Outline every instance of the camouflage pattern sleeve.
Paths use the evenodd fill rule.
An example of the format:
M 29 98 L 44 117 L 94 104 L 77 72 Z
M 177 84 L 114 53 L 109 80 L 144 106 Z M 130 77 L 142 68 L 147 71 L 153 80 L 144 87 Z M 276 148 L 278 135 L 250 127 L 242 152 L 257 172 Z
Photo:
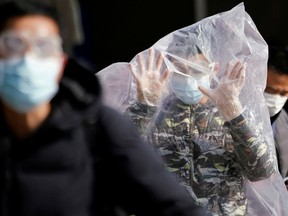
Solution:
M 276 159 L 274 154 L 273 156 L 273 151 L 269 147 L 269 145 L 262 132 L 259 125 L 259 127 L 249 122 L 242 114 L 229 122 L 224 123 L 229 129 L 234 142 L 235 153 L 239 159 L 239 163 L 243 170 L 244 175 L 251 181 L 256 181 L 270 177 L 276 170 Z
M 152 117 L 156 111 L 157 107 L 149 106 L 149 105 L 137 102 L 128 107 L 124 114 L 126 116 L 130 119 L 135 126 L 136 128 L 142 136 L 142 137 L 146 136 L 147 129 L 149 125 L 149 123 Z

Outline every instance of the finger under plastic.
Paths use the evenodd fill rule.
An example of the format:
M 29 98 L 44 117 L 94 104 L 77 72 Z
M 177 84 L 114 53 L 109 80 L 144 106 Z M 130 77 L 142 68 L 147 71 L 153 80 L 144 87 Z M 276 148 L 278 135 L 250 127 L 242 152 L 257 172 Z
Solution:
M 163 73 L 160 79 L 161 84 L 162 83 L 166 83 L 170 75 L 170 72 L 167 68 Z
M 140 74 L 143 74 L 141 73 L 145 71 L 145 66 L 144 61 L 145 61 L 143 56 L 142 53 L 139 53 L 137 57 L 139 66 L 141 71 L 140 70 Z
M 230 62 L 228 63 L 227 63 L 225 71 L 222 77 L 222 79 L 228 79 L 229 78 L 230 80 L 230 77 L 232 69 L 232 63 Z
M 148 66 L 148 72 L 152 72 L 153 70 L 154 59 L 155 51 L 153 48 L 150 48 L 149 51 Z
M 136 71 L 134 66 L 130 63 L 129 66 L 130 69 L 132 74 L 135 79 L 137 84 L 140 84 L 138 83 L 140 82 L 139 75 Z
M 235 80 L 240 78 L 242 73 L 243 73 L 243 63 L 238 61 L 235 65 L 232 71 L 231 78 L 231 79 Z
M 198 86 L 198 89 L 205 95 L 211 99 L 212 99 L 212 92 L 204 87 L 202 86 Z
M 245 82 L 245 75 L 246 71 L 245 67 L 246 69 L 245 65 L 244 68 L 242 68 L 240 75 L 238 79 L 239 79 L 239 86 L 243 86 Z
M 159 73 L 161 68 L 161 67 L 163 63 L 164 58 L 162 53 L 160 53 L 157 59 L 156 65 L 156 69 Z

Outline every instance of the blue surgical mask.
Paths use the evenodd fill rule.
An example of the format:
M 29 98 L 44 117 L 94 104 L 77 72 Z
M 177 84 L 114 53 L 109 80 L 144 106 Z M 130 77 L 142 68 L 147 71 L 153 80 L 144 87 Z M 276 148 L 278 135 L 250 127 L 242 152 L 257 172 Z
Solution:
M 196 104 L 200 101 L 203 96 L 202 92 L 198 89 L 198 86 L 209 87 L 209 76 L 202 77 L 201 79 L 194 79 L 193 77 L 185 75 L 181 75 L 177 74 L 177 75 L 172 76 L 171 84 L 174 92 L 177 97 L 186 104 L 190 105 L 195 104 Z
M 41 104 L 50 101 L 55 94 L 57 93 L 58 89 L 58 83 L 57 78 L 60 72 L 61 68 L 61 62 L 60 58 L 38 58 L 32 55 L 28 55 L 21 58 L 5 60 L 0 60 L 0 97 L 2 101 L 13 109 L 21 113 L 24 113 Z

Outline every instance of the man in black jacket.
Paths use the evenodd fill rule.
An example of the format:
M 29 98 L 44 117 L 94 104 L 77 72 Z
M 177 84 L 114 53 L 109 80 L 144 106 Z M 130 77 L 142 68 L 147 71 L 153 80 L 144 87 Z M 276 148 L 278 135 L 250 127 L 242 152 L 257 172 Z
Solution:
M 102 105 L 101 98 L 101 89 L 95 75 L 80 65 L 75 61 L 66 57 L 62 50 L 59 26 L 55 17 L 50 9 L 27 1 L 10 1 L 0 6 L 0 142 L 0 188 L 1 192 L 0 203 L 0 215 L 47 216 L 68 216 L 113 215 L 113 209 L 121 209 L 130 214 L 150 216 L 157 216 L 206 215 L 204 210 L 195 205 L 186 193 L 166 170 L 162 162 L 140 138 L 128 121 L 115 111 Z
M 265 91 L 264 95 L 271 119 L 272 124 L 277 118 L 282 108 L 287 111 L 287 104 L 288 94 L 288 52 L 285 48 L 281 47 L 276 47 L 271 45 L 269 48 L 268 67 L 267 78 L 267 82 Z
M 279 170 L 283 178 L 288 177 L 288 135 L 287 137 L 288 119 L 287 115 L 288 113 L 288 101 L 287 103 L 288 95 L 288 52 L 285 48 L 278 46 L 274 46 L 269 46 L 268 71 L 266 88 L 264 94 L 264 95 L 269 112 L 274 136 L 277 155 L 278 161 Z M 285 183 L 288 189 L 288 179 Z

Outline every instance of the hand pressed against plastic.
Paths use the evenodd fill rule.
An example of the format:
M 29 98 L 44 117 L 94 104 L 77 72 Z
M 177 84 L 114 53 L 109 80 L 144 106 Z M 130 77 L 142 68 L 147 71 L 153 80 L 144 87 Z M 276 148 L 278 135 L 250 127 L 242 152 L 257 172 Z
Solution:
M 245 82 L 245 78 L 246 66 L 244 63 L 238 61 L 236 64 L 228 63 L 225 71 L 223 75 L 219 81 L 218 87 L 212 91 L 205 88 L 199 85 L 199 89 L 212 100 L 222 113 L 227 120 L 231 120 L 241 114 L 242 110 L 242 107 L 239 99 L 239 95 L 243 87 Z
M 152 47 L 149 51 L 149 55 L 147 63 L 141 53 L 137 57 L 137 62 L 139 66 L 138 69 L 131 63 L 130 66 L 132 74 L 135 79 L 137 87 L 137 99 L 141 102 L 143 102 L 153 106 L 156 105 L 160 97 L 166 92 L 167 88 L 166 84 L 170 73 L 167 68 L 161 75 L 161 68 L 163 64 L 163 58 L 162 54 L 158 54 L 158 56 L 155 56 L 155 51 Z M 156 58 L 156 63 L 155 61 Z

